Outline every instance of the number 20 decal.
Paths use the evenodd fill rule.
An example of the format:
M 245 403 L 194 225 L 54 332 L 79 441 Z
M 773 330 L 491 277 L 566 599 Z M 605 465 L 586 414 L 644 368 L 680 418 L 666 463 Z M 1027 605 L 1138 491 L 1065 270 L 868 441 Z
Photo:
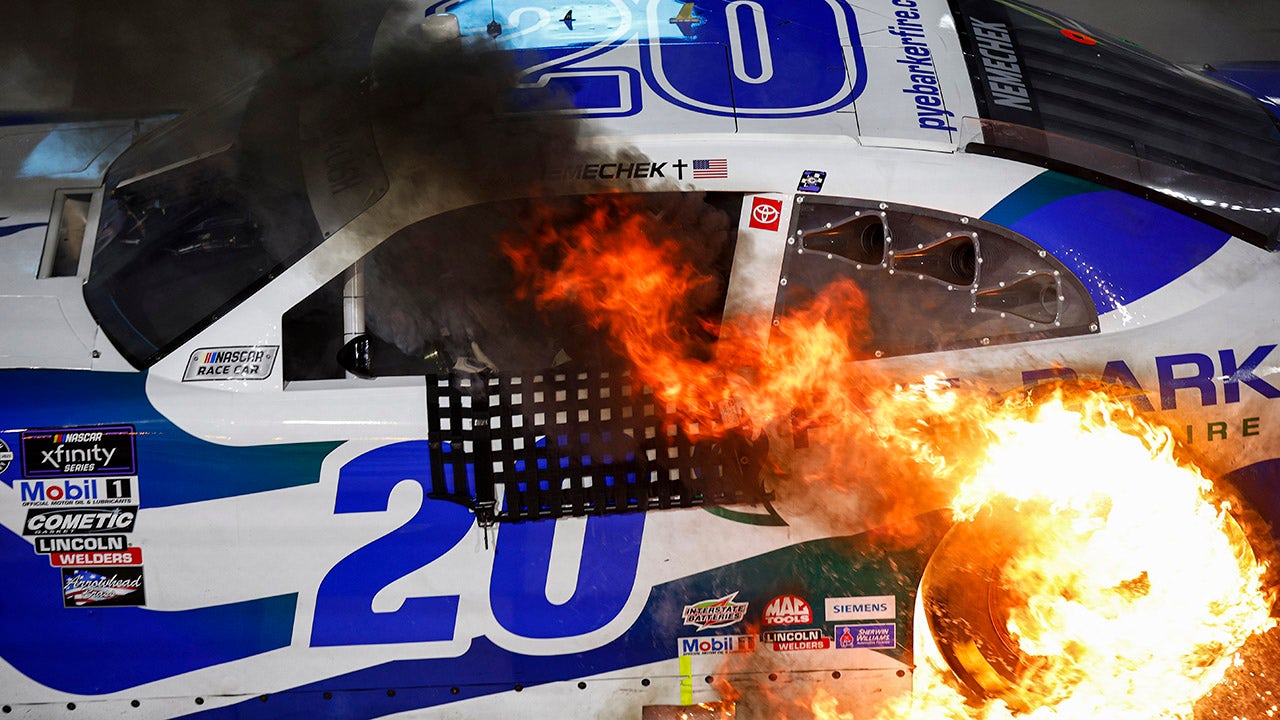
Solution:
M 556 93 L 571 95 L 577 115 L 601 117 L 637 115 L 642 109 L 641 74 L 651 90 L 668 102 L 688 110 L 708 115 L 765 118 L 789 118 L 828 113 L 852 103 L 865 86 L 865 64 L 853 9 L 843 0 L 789 0 L 784 16 L 766 0 L 696 3 L 697 15 L 674 19 L 676 5 L 668 0 L 648 0 L 638 8 L 619 0 L 592 5 L 594 25 L 610 27 L 608 32 L 582 39 L 572 34 L 544 8 L 499 1 L 496 10 L 478 0 L 449 0 L 429 6 L 427 12 L 451 12 L 458 15 L 464 33 L 481 33 L 495 14 L 509 23 L 498 40 L 514 53 L 522 68 L 520 87 L 528 108 L 544 106 L 538 100 Z M 639 71 L 622 63 L 597 63 L 595 58 L 609 58 L 618 47 L 638 41 Z M 633 18 L 633 7 L 642 17 Z M 587 8 L 577 8 L 582 17 Z
M 475 517 L 460 504 L 424 498 L 430 486 L 427 441 L 409 441 L 382 447 L 351 460 L 340 469 L 334 513 L 386 512 L 392 488 L 406 479 L 422 485 L 424 499 L 414 516 L 395 530 L 363 546 L 338 562 L 321 581 L 317 594 L 311 646 L 356 645 L 454 640 L 460 596 L 453 594 L 406 599 L 398 611 L 373 612 L 373 597 L 385 586 L 437 560 L 455 547 L 472 529 Z M 546 598 L 555 523 L 548 521 L 501 526 L 498 534 L 489 581 L 491 610 L 500 627 L 516 636 L 530 638 L 561 638 L 578 636 L 604 627 L 621 613 L 636 580 L 644 518 L 643 514 L 587 519 L 574 594 L 564 603 L 553 603 Z

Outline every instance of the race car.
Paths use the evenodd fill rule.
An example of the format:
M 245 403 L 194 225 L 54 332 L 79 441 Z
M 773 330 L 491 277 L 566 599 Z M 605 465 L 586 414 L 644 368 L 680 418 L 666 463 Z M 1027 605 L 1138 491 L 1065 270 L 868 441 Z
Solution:
M 780 716 L 754 693 L 801 694 L 820 686 L 852 700 L 859 719 L 912 688 L 920 637 L 958 642 L 921 618 L 920 580 L 952 523 L 946 507 L 915 503 L 909 531 L 886 531 L 886 517 L 829 489 L 821 502 L 787 493 L 775 458 L 807 450 L 804 417 L 779 432 L 699 436 L 677 422 L 588 314 L 537 303 L 522 282 L 518 239 L 628 212 L 661 220 L 711 282 L 691 296 L 681 330 L 712 354 L 732 319 L 735 336 L 767 358 L 793 318 L 829 285 L 852 284 L 865 340 L 852 363 L 903 383 L 930 373 L 998 396 L 1048 382 L 1093 381 L 1126 389 L 1128 401 L 1169 428 L 1201 467 L 1261 519 L 1280 518 L 1275 250 L 1280 241 L 1280 134 L 1268 67 L 1186 70 L 1119 39 L 1015 0 L 758 0 L 542 3 L 403 0 L 331 44 L 277 67 L 215 105 L 174 117 L 4 125 L 2 157 L 0 370 L 0 706 L 15 717 L 512 717 Z M 969 693 L 998 693 L 954 647 L 946 659 Z M 874 488 L 890 469 L 869 467 L 863 484 Z

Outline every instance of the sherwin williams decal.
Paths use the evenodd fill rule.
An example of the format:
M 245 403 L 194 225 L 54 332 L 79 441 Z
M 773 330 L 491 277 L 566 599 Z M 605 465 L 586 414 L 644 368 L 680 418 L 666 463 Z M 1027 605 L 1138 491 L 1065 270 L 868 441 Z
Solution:
M 202 348 L 193 352 L 189 359 L 183 378 L 183 382 L 196 381 L 229 380 L 263 380 L 270 376 L 279 350 L 279 346 L 235 346 L 227 347 Z
M 729 595 L 716 599 L 706 600 L 684 607 L 682 615 L 683 625 L 694 625 L 700 631 L 712 628 L 725 627 L 743 621 L 750 603 L 733 601 L 739 593 L 735 592 Z
M 1226 232 L 1209 227 L 1172 210 L 1127 194 L 1048 170 L 1020 187 L 982 216 L 983 220 L 1010 228 L 1031 240 L 1066 265 L 1087 288 L 1100 314 L 1119 308 L 1162 288 L 1196 267 L 1224 246 L 1230 237 Z
M 896 626 L 892 624 L 866 624 L 864 625 L 837 625 L 835 629 L 836 648 L 841 649 L 864 648 L 873 649 L 888 649 L 896 646 Z
M 136 472 L 134 437 L 134 427 L 126 425 L 109 426 L 58 428 L 22 432 L 23 474 L 29 478 L 58 477 L 71 477 L 114 474 L 129 475 Z
M 87 372 L 58 370 L 0 370 L 0 392 L 7 401 L 0 404 L 0 428 L 76 427 L 87 430 L 99 423 L 127 423 L 137 431 L 134 437 L 139 482 L 148 488 L 140 507 L 161 507 L 241 495 L 318 482 L 320 463 L 338 442 L 297 443 L 242 447 L 218 445 L 187 434 L 158 412 L 146 397 L 146 373 Z M 18 473 L 11 470 L 0 477 L 0 481 L 13 486 Z M 39 468 L 40 456 L 33 460 Z
M 82 567 L 61 569 L 63 587 L 64 607 L 84 607 L 145 606 L 145 594 L 143 568 Z
M 3 474 L 8 468 L 14 458 L 14 454 L 10 447 L 0 438 L 0 474 Z

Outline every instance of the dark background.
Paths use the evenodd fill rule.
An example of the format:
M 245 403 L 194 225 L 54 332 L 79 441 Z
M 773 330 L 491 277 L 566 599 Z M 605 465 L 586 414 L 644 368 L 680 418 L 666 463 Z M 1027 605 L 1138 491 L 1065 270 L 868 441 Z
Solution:
M 217 97 L 259 70 L 342 30 L 353 13 L 378 12 L 386 0 L 6 0 L 0 3 L 0 110 L 80 110 L 118 113 L 185 109 Z M 1280 2 L 1262 0 L 1039 0 L 1040 5 L 1123 36 L 1173 61 L 1194 64 L 1247 60 L 1280 60 Z

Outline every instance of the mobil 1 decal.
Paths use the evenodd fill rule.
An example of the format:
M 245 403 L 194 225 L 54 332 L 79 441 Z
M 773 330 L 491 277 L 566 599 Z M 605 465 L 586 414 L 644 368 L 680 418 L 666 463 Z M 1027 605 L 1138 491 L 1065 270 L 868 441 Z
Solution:
M 136 474 L 135 431 L 131 425 L 42 429 L 23 432 L 21 437 L 23 474 L 27 478 L 53 478 Z
M 77 567 L 61 569 L 64 606 L 68 608 L 89 607 L 138 606 L 145 605 L 145 593 L 143 567 Z
M 90 506 L 136 505 L 138 501 L 136 490 L 136 477 L 23 479 L 15 482 L 21 506 L 26 507 Z

